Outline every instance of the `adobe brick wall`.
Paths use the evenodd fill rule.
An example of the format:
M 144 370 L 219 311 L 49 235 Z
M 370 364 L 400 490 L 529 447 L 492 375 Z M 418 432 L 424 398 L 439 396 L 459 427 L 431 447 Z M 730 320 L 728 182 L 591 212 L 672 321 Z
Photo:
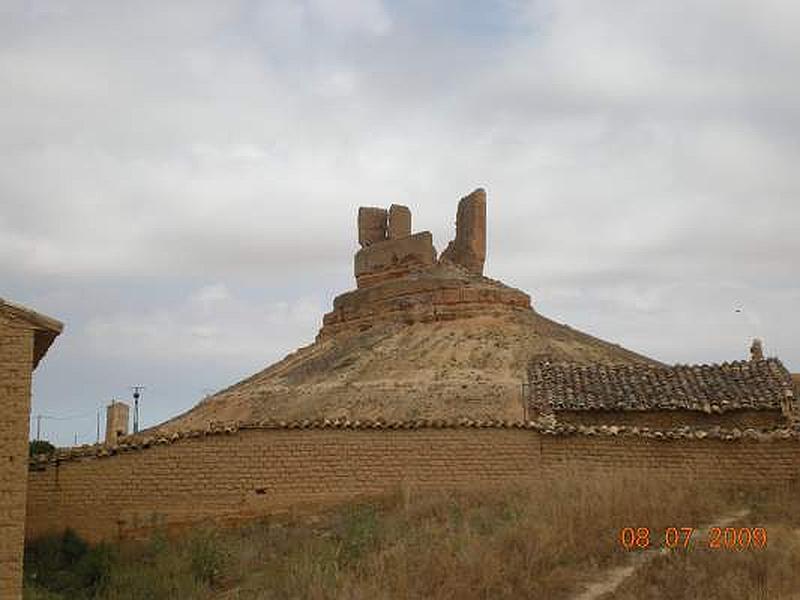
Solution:
M 0 599 L 14 599 L 21 598 L 22 566 L 22 552 L 24 537 L 27 471 L 28 467 L 28 443 L 31 377 L 33 361 L 34 334 L 32 330 L 8 319 L 0 310 L 0 545 Z
M 28 538 L 70 526 L 92 541 L 124 535 L 148 526 L 155 517 L 161 523 L 176 525 L 209 517 L 234 519 L 283 510 L 302 504 L 327 504 L 358 496 L 380 494 L 405 484 L 423 487 L 470 485 L 535 477 L 530 460 L 538 455 L 538 437 L 509 430 L 450 430 L 422 429 L 409 431 L 327 430 L 244 430 L 234 434 L 202 437 L 100 459 L 94 458 L 63 462 L 29 474 Z
M 416 488 L 483 486 L 556 477 L 568 471 L 603 472 L 630 469 L 744 483 L 787 481 L 797 477 L 799 441 L 654 440 L 632 436 L 546 435 L 533 430 L 496 427 L 480 429 L 454 427 L 386 430 L 288 429 L 247 429 L 233 433 L 196 437 L 103 458 L 87 457 L 31 469 L 29 477 L 27 536 L 32 538 L 71 527 L 91 542 L 145 534 L 155 525 L 178 528 L 201 520 L 235 521 L 305 506 L 317 506 L 391 491 L 404 485 Z
M 589 474 L 631 469 L 674 476 L 681 480 L 690 477 L 705 481 L 759 486 L 796 480 L 800 463 L 800 442 L 789 440 L 764 441 L 682 440 L 663 440 L 629 437 L 602 437 L 575 435 L 571 436 L 548 436 L 541 450 L 542 471 L 545 476 L 556 476 L 567 471 Z
M 691 427 L 708 428 L 716 426 L 728 428 L 771 428 L 785 426 L 787 423 L 780 410 L 733 410 L 720 414 L 707 414 L 699 411 L 681 410 L 636 411 L 566 410 L 555 411 L 558 422 L 589 426 L 594 425 L 622 425 L 644 427 L 659 429 L 668 429 L 686 425 Z

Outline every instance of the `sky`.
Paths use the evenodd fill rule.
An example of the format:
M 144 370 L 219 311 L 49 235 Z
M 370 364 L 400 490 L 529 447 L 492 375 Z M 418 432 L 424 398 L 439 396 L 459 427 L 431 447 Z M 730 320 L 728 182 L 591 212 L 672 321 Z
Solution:
M 0 296 L 60 319 L 66 327 L 35 373 L 31 415 L 42 415 L 40 436 L 60 445 L 95 441 L 97 411 L 114 399 L 130 399 L 132 385 L 143 385 L 141 424 L 155 424 L 312 341 L 335 296 L 354 287 L 352 258 L 357 247 L 356 208 L 408 204 L 414 215 L 414 230 L 430 230 L 440 252 L 452 237 L 457 200 L 480 185 L 488 191 L 488 253 L 486 274 L 530 293 L 538 312 L 668 363 L 717 362 L 746 358 L 751 337 L 762 337 L 767 355 L 778 355 L 790 370 L 800 372 L 800 77 L 800 4 L 790 1 L 652 1 L 646 0 L 494 2 L 343 0 L 141 2 L 0 0 Z

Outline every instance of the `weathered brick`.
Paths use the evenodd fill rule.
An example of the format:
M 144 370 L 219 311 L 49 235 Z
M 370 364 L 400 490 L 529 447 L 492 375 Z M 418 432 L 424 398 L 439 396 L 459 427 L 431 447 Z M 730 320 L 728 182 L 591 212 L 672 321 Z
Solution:
M 28 444 L 28 423 L 30 405 L 31 372 L 52 341 L 61 329 L 61 324 L 48 318 L 0 299 L 0 393 L 0 410 L 2 414 L 0 421 L 0 598 L 14 600 L 21 598 L 22 568 L 22 558 L 25 518 Z
M 168 527 L 213 519 L 228 522 L 305 506 L 313 507 L 371 494 L 386 493 L 404 486 L 428 489 L 485 486 L 563 476 L 567 473 L 601 473 L 632 469 L 647 473 L 666 473 L 742 483 L 784 481 L 795 477 L 799 463 L 797 441 L 654 440 L 635 437 L 544 435 L 531 430 L 496 428 L 452 428 L 409 430 L 346 430 L 324 429 L 295 430 L 249 429 L 230 435 L 183 439 L 172 445 L 125 453 L 107 458 L 68 461 L 29 473 L 27 536 L 33 537 L 71 527 L 92 541 L 147 534 L 154 514 Z

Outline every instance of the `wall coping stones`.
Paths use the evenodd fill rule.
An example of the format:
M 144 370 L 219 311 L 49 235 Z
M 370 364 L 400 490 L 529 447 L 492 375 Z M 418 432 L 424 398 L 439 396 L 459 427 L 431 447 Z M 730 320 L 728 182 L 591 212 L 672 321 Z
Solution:
M 134 435 L 121 438 L 117 445 L 96 444 L 69 448 L 60 448 L 52 455 L 38 455 L 30 458 L 31 469 L 40 469 L 66 461 L 107 458 L 120 454 L 145 450 L 154 446 L 171 445 L 187 439 L 219 435 L 234 435 L 247 430 L 341 430 L 354 431 L 377 430 L 393 431 L 400 430 L 461 429 L 530 430 L 543 435 L 556 436 L 579 435 L 590 437 L 632 437 L 657 440 L 710 440 L 733 441 L 745 440 L 763 442 L 782 440 L 800 441 L 800 427 L 752 428 L 727 428 L 716 426 L 704 429 L 687 425 L 666 429 L 619 425 L 576 425 L 565 423 L 553 423 L 547 420 L 523 421 L 452 419 L 425 419 L 406 421 L 354 420 L 334 419 L 283 421 L 264 420 L 239 423 L 210 423 L 208 428 L 174 432 L 167 435 L 148 436 Z

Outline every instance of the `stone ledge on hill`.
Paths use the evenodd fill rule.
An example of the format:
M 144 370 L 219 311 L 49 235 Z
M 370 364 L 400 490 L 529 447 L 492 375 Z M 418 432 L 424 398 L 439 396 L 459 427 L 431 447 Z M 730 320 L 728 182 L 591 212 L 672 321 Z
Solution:
M 501 314 L 531 310 L 531 300 L 528 294 L 485 277 L 470 274 L 464 268 L 450 264 L 435 264 L 424 270 L 406 274 L 403 278 L 385 280 L 380 284 L 347 292 L 335 298 L 332 311 L 323 316 L 323 325 L 316 339 L 320 340 L 345 332 L 363 332 L 374 326 L 396 323 L 408 324 L 433 322 L 483 316 L 497 316 Z

